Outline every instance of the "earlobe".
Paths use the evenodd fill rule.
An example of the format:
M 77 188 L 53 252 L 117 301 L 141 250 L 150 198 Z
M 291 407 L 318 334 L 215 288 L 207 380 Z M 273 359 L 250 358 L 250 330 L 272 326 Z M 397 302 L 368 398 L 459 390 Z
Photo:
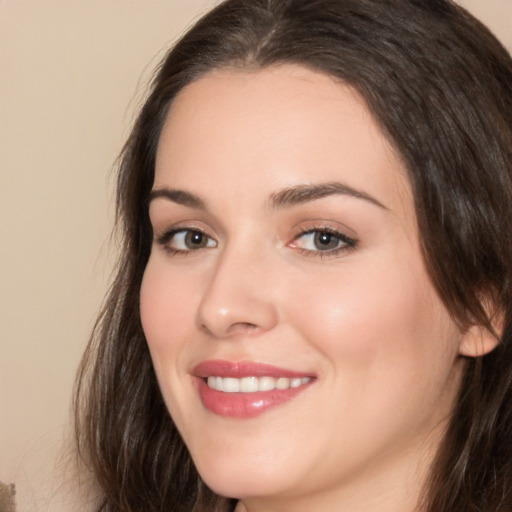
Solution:
M 480 357 L 489 353 L 497 347 L 500 342 L 503 330 L 503 315 L 499 314 L 495 314 L 491 319 L 492 330 L 483 325 L 472 325 L 465 333 L 462 339 L 459 349 L 460 354 L 467 357 Z
M 468 357 L 480 357 L 494 350 L 499 343 L 499 339 L 484 326 L 472 326 L 464 336 L 460 345 L 459 352 L 462 355 Z

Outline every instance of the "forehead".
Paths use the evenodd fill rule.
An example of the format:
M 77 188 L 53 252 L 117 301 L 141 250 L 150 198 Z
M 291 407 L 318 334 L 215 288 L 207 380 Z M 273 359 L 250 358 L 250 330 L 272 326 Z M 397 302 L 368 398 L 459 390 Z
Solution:
M 373 195 L 401 203 L 410 200 L 410 188 L 402 162 L 386 138 L 361 97 L 354 89 L 327 75 L 294 65 L 282 65 L 258 70 L 224 69 L 211 72 L 184 88 L 174 100 L 163 129 L 157 153 L 155 186 L 193 187 L 200 192 L 218 190 L 223 184 L 240 193 L 246 191 L 255 194 L 264 186 L 277 188 L 321 181 L 343 181 L 356 188 L 365 189 Z

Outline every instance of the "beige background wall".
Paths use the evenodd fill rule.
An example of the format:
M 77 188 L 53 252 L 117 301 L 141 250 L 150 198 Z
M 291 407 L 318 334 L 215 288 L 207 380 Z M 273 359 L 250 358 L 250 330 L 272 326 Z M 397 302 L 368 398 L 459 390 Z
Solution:
M 19 512 L 70 512 L 67 491 L 60 488 L 65 465 L 60 456 L 69 423 L 69 401 L 75 371 L 106 287 L 114 247 L 108 241 L 112 217 L 112 180 L 110 170 L 128 130 L 148 76 L 168 43 L 214 0 L 37 0 L 0 0 L 0 409 L 0 480 L 17 483 Z M 512 0 L 466 0 L 462 2 L 491 27 L 507 46 L 512 49 Z

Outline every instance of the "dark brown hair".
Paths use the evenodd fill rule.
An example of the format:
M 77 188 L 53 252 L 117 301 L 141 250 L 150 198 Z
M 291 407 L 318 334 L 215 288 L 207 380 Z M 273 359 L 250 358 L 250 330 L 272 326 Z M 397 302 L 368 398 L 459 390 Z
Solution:
M 152 234 L 148 216 L 148 198 L 154 179 L 155 155 L 161 129 L 173 98 L 186 86 L 209 71 L 223 67 L 258 68 L 292 62 L 332 76 L 356 88 L 405 163 L 411 180 L 425 261 L 432 281 L 443 301 L 463 330 L 473 324 L 484 326 L 501 338 L 498 347 L 486 356 L 467 360 L 461 391 L 446 434 L 433 465 L 421 507 L 427 512 L 510 512 L 512 504 L 512 59 L 485 27 L 449 0 L 226 0 L 210 12 L 185 34 L 163 61 L 120 159 L 117 196 L 118 224 L 124 240 L 116 277 L 80 368 L 76 392 L 77 436 L 79 450 L 102 490 L 101 511 L 232 511 L 235 501 L 215 496 L 201 481 L 162 400 L 140 323 L 139 296 L 141 280 L 150 252 Z

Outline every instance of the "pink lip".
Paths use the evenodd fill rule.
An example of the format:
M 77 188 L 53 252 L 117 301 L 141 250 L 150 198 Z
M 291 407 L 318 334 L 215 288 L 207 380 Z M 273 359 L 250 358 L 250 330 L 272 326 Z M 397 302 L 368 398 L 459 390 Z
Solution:
M 217 391 L 207 386 L 206 381 L 207 376 L 215 376 L 241 378 L 250 376 L 261 377 L 265 376 L 277 378 L 281 377 L 292 378 L 310 377 L 314 379 L 314 375 L 285 369 L 270 365 L 251 362 L 234 362 L 218 360 L 209 360 L 201 363 L 194 367 L 192 372 L 196 380 L 197 387 L 200 398 L 206 409 L 219 416 L 238 418 L 251 418 L 259 415 L 272 408 L 290 401 L 307 388 L 312 382 L 295 388 L 249 393 L 228 393 Z
M 198 377 L 205 378 L 212 375 L 226 377 L 241 378 L 251 376 L 261 377 L 266 376 L 277 378 L 282 377 L 292 378 L 305 377 L 312 377 L 313 375 L 306 373 L 293 371 L 271 365 L 261 363 L 240 361 L 241 362 L 234 362 L 222 360 L 209 360 L 201 363 L 193 368 L 192 373 Z

